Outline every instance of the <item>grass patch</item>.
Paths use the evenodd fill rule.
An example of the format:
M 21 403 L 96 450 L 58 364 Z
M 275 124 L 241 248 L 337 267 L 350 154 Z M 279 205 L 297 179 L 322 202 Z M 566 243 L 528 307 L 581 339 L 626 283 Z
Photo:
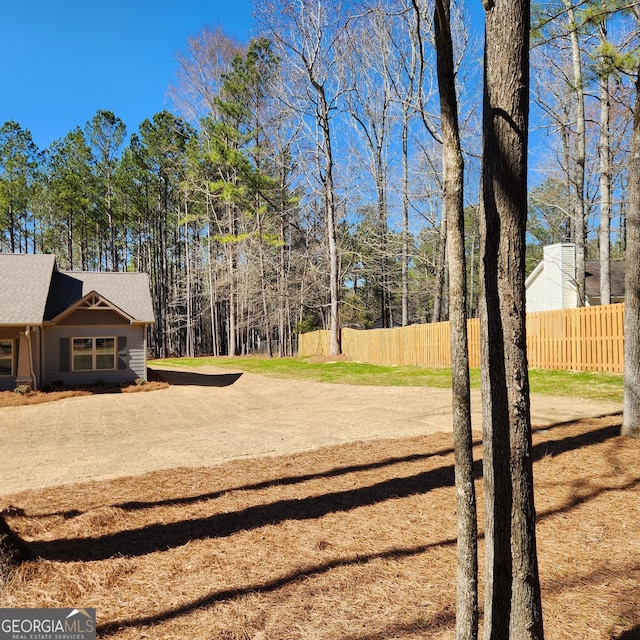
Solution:
M 529 376 L 531 391 L 545 395 L 565 396 L 598 400 L 616 401 L 623 402 L 623 375 L 603 372 L 589 372 L 530 369 Z
M 319 361 L 312 358 L 216 357 L 180 358 L 157 360 L 151 363 L 179 367 L 215 366 L 276 377 L 339 384 L 378 386 L 423 386 L 437 388 L 449 388 L 451 384 L 451 371 L 447 368 L 432 368 L 416 366 L 389 366 L 347 361 L 343 359 Z M 549 371 L 538 369 L 530 369 L 530 380 L 531 392 L 540 394 L 622 402 L 623 392 L 622 375 L 599 372 Z M 480 388 L 480 369 L 471 369 L 471 388 Z
M 154 364 L 181 367 L 215 366 L 275 377 L 329 383 L 368 386 L 425 386 L 437 388 L 449 388 L 451 384 L 451 370 L 446 368 L 431 368 L 412 366 L 389 366 L 341 360 L 317 362 L 307 358 L 255 358 L 247 357 L 225 358 L 205 358 L 182 358 L 158 360 L 149 363 Z M 472 374 L 475 386 L 479 386 L 479 372 L 475 370 Z

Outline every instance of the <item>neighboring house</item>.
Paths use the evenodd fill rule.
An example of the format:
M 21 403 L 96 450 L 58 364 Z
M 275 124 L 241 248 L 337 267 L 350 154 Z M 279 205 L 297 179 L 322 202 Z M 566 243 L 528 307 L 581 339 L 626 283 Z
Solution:
M 146 379 L 146 341 L 147 327 L 154 322 L 148 275 L 139 273 L 90 272 L 70 272 L 57 270 L 55 257 L 51 255 L 0 254 L 0 390 L 12 389 L 24 383 L 36 388 L 56 382 L 68 384 L 117 383 Z
M 563 243 L 545 246 L 543 250 L 543 259 L 525 281 L 526 297 L 526 311 L 531 312 L 578 307 L 578 296 L 576 282 L 576 249 L 574 244 Z M 600 263 L 596 260 L 586 260 L 585 265 L 585 306 L 600 305 Z M 610 265 L 611 303 L 624 302 L 624 260 L 612 260 Z

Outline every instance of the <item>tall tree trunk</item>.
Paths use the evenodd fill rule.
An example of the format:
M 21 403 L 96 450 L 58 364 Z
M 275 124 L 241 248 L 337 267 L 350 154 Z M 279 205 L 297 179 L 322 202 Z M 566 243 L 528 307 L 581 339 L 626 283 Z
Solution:
M 388 254 L 388 231 L 386 187 L 385 183 L 383 162 L 381 158 L 382 152 L 378 148 L 376 163 L 376 179 L 378 218 L 380 242 L 379 254 L 380 268 L 381 306 L 380 310 L 383 328 L 392 328 L 391 294 L 389 277 Z
M 445 274 L 447 258 L 446 252 L 447 244 L 447 220 L 444 215 L 441 221 L 439 235 L 439 244 L 436 256 L 434 294 L 434 301 L 432 322 L 436 323 L 444 320 L 446 316 L 444 301 L 444 290 Z
M 409 295 L 409 168 L 408 145 L 409 118 L 406 107 L 403 111 L 402 140 L 403 176 L 402 199 L 402 293 L 402 326 L 407 326 L 409 323 L 409 305 L 408 301 Z
M 609 73 L 606 60 L 603 60 L 603 66 L 599 80 L 600 108 L 600 129 L 599 152 L 600 174 L 600 215 L 599 238 L 600 280 L 600 294 L 601 304 L 610 304 L 611 300 L 610 275 L 610 234 L 612 178 L 611 173 L 610 122 L 610 98 Z M 607 44 L 607 23 L 604 16 L 598 30 L 601 48 Z M 606 4 L 603 0 L 604 9 L 606 10 Z
M 192 280 L 189 237 L 189 233 L 187 205 L 187 201 L 185 197 L 185 218 L 184 229 L 185 237 L 184 241 L 185 281 L 185 302 L 186 324 L 185 349 L 185 355 L 190 358 L 194 357 L 195 353 L 194 344 L 194 337 L 192 313 L 192 299 L 193 295 L 192 288 Z
M 563 120 L 559 127 L 562 150 L 562 161 L 566 169 L 564 173 L 566 194 L 570 197 L 574 190 L 573 185 L 573 177 L 571 174 L 571 160 L 570 143 L 571 133 L 569 123 L 569 115 L 566 108 L 563 111 Z M 563 212 L 562 221 L 562 240 L 576 244 L 576 221 L 573 200 L 569 210 Z
M 326 231 L 328 235 L 328 242 L 330 277 L 330 296 L 329 319 L 330 343 L 330 355 L 337 355 L 341 354 L 339 315 L 340 288 L 339 284 L 340 270 L 340 259 L 338 251 L 336 230 L 337 221 L 333 175 L 334 168 L 333 163 L 332 144 L 330 132 L 330 124 L 329 109 L 323 87 L 316 83 L 315 87 L 319 100 L 319 123 L 323 133 L 324 165 L 324 174 L 323 178 Z
M 237 355 L 238 334 L 237 325 L 236 290 L 236 279 L 235 268 L 234 247 L 228 244 L 228 272 L 229 286 L 228 309 L 228 336 L 227 340 L 228 344 L 228 355 L 232 357 Z
M 473 440 L 472 435 L 466 305 L 466 274 L 464 228 L 464 201 L 463 197 L 464 165 L 460 143 L 453 49 L 450 27 L 450 0 L 436 0 L 434 16 L 438 80 L 441 110 L 444 176 L 443 214 L 446 219 L 449 269 L 449 307 L 452 377 L 453 432 L 454 439 L 456 499 L 458 525 L 457 548 L 458 559 L 457 572 L 456 640 L 475 640 L 478 635 L 478 597 L 477 516 L 473 466 Z
M 228 355 L 232 357 L 236 356 L 238 352 L 239 333 L 238 324 L 239 307 L 238 302 L 238 285 L 236 244 L 233 240 L 226 243 L 228 253 L 227 258 L 229 293 L 228 300 Z M 236 236 L 238 231 L 237 226 L 237 218 L 235 214 L 234 207 L 230 202 L 225 204 L 227 214 L 228 230 L 232 237 Z
M 526 351 L 524 276 L 525 272 L 525 238 L 527 207 L 527 155 L 529 76 L 528 72 L 530 5 L 528 0 L 485 0 L 486 23 L 485 42 L 481 216 L 482 233 L 481 254 L 483 292 L 480 309 L 484 463 L 486 511 L 486 582 L 484 620 L 486 640 L 541 640 L 543 636 L 542 612 L 536 546 L 529 389 Z
M 291 355 L 290 351 L 286 348 L 286 316 L 288 283 L 287 272 L 287 244 L 285 241 L 286 234 L 284 205 L 282 208 L 280 222 L 280 232 L 282 243 L 279 253 L 278 278 L 278 325 L 279 345 L 278 350 L 280 358 L 286 355 Z
M 206 238 L 207 254 L 207 273 L 209 300 L 210 328 L 211 332 L 211 350 L 213 356 L 220 356 L 220 349 L 219 345 L 217 291 L 217 282 L 214 282 L 211 227 L 211 222 L 209 218 L 207 221 L 207 234 Z M 209 202 L 207 198 L 207 210 L 209 210 Z
M 640 64 L 637 73 L 629 172 L 629 207 L 627 215 L 626 234 L 625 280 L 624 343 L 624 390 L 622 435 L 640 438 Z
M 70 212 L 67 218 L 67 229 L 66 227 L 67 235 L 67 268 L 72 271 L 74 267 L 73 252 L 73 217 Z
M 266 275 L 264 251 L 261 245 L 259 251 L 260 274 L 261 286 L 262 313 L 263 315 L 263 329 L 265 333 L 266 343 L 266 350 L 269 357 L 273 356 L 272 338 L 271 333 L 272 329 L 269 314 L 269 308 L 267 296 L 267 291 L 268 285 Z
M 584 87 L 580 46 L 574 12 L 573 0 L 562 0 L 567 12 L 569 22 L 568 26 L 570 37 L 573 67 L 573 79 L 576 96 L 576 151 L 575 168 L 573 180 L 575 195 L 573 202 L 573 212 L 575 232 L 576 256 L 576 285 L 578 296 L 578 306 L 584 306 L 585 302 L 586 215 L 585 200 L 585 172 L 586 140 Z

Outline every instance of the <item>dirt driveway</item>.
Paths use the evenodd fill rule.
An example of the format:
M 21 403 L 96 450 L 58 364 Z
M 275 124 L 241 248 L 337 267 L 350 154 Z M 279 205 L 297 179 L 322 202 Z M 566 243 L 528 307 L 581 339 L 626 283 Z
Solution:
M 23 490 L 179 467 L 210 466 L 231 459 L 288 453 L 363 439 L 404 437 L 451 430 L 450 390 L 408 387 L 360 387 L 278 379 L 210 367 L 178 371 L 157 367 L 172 385 L 168 389 L 146 393 L 87 396 L 40 405 L 0 409 L 0 435 L 3 450 L 0 459 L 0 494 Z M 532 423 L 538 426 L 621 411 L 621 404 L 543 396 L 532 396 Z M 481 429 L 479 391 L 473 395 L 473 428 Z

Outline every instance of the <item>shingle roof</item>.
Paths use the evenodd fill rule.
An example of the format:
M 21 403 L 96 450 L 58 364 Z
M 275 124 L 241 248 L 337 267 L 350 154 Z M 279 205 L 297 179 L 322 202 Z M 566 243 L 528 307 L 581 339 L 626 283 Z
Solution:
M 38 255 L 4 254 L 0 253 L 0 324 L 8 325 L 15 324 L 38 324 L 43 321 L 46 303 L 53 271 L 55 267 L 55 257 L 51 255 Z
M 52 319 L 88 294 L 94 291 L 138 322 L 153 323 L 154 317 L 147 274 L 139 273 L 95 272 L 57 272 L 54 255 L 0 254 L 0 325 L 38 324 Z
M 50 320 L 88 294 L 94 291 L 138 322 L 153 323 L 154 317 L 150 294 L 148 274 L 140 273 L 96 272 L 55 272 L 53 280 L 45 319 Z
M 600 297 L 600 262 L 597 260 L 587 260 L 585 263 L 585 285 L 587 297 Z M 625 293 L 625 285 L 624 260 L 612 260 L 610 263 L 610 280 L 611 296 L 619 298 L 624 297 Z

